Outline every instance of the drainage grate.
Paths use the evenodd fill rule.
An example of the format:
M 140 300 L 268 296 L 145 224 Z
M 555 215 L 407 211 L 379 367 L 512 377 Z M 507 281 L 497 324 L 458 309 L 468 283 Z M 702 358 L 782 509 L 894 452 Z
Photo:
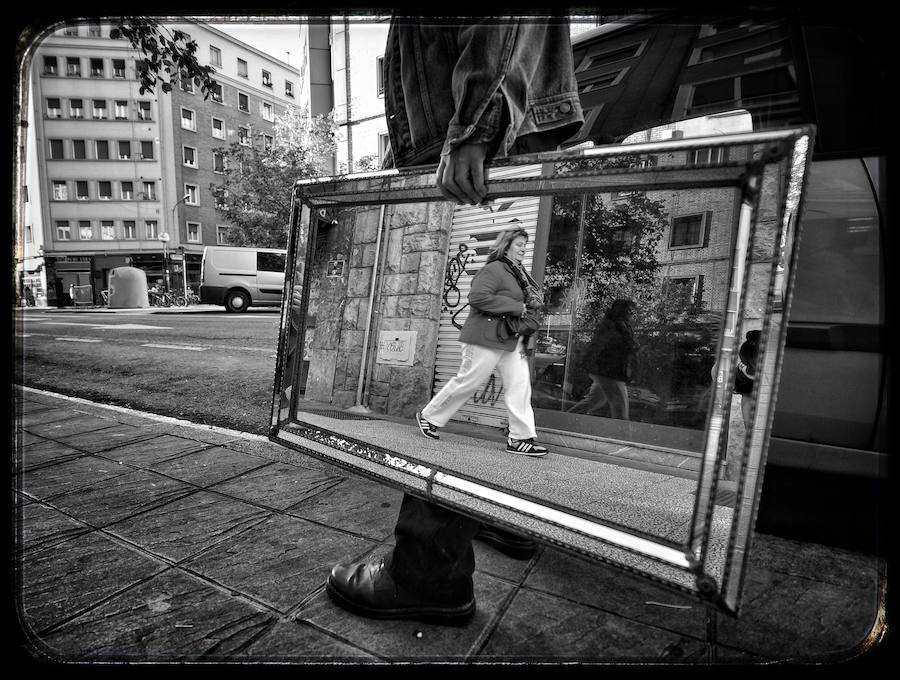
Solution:
M 326 409 L 311 409 L 307 408 L 302 410 L 298 410 L 296 415 L 299 419 L 304 414 L 319 415 L 341 420 L 377 420 L 379 419 L 360 414 L 338 410 Z

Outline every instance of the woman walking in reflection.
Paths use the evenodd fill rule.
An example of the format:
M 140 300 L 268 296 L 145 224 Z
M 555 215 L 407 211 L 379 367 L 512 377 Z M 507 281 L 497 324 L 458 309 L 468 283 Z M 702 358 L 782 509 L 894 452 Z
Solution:
M 528 238 L 527 232 L 522 227 L 514 227 L 501 232 L 488 254 L 487 263 L 473 278 L 468 299 L 471 310 L 458 338 L 462 344 L 462 359 L 458 374 L 447 383 L 416 416 L 418 426 L 426 437 L 439 439 L 436 429 L 445 425 L 453 415 L 489 377 L 495 368 L 499 369 L 503 384 L 503 398 L 509 417 L 509 434 L 506 450 L 511 453 L 529 456 L 545 456 L 547 448 L 534 443 L 536 433 L 531 398 L 530 370 L 525 349 L 528 338 L 520 335 L 501 339 L 498 335 L 498 325 L 504 323 L 502 316 L 523 317 L 536 312 L 543 304 L 536 286 L 521 264 Z
M 608 405 L 610 418 L 629 420 L 629 402 L 627 390 L 627 383 L 630 378 L 631 364 L 637 348 L 631 324 L 631 315 L 635 304 L 629 299 L 616 299 L 598 326 L 588 346 L 587 359 L 583 368 L 588 371 L 592 384 L 583 398 L 567 411 L 589 414 L 596 411 L 604 405 Z

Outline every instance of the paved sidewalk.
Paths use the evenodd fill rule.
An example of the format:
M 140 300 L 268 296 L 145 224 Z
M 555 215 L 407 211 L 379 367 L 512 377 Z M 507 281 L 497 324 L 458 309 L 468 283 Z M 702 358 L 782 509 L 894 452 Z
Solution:
M 477 542 L 475 585 L 478 610 L 472 622 L 461 628 L 409 622 L 373 621 L 344 612 L 329 600 L 323 584 L 333 563 L 388 552 L 402 493 L 254 436 L 17 388 L 17 439 L 14 484 L 17 519 L 15 595 L 21 630 L 31 657 L 43 662 L 276 662 L 289 664 L 488 663 L 829 663 L 857 657 L 879 616 L 884 564 L 872 556 L 758 534 L 754 542 L 741 615 L 737 620 L 721 614 L 709 619 L 705 608 L 692 599 L 607 566 L 591 563 L 545 546 L 530 561 L 515 561 Z

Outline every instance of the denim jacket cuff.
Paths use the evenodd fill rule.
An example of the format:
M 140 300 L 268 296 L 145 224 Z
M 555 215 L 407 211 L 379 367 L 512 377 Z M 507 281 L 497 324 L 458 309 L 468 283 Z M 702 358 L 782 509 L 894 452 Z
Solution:
M 467 127 L 451 121 L 441 154 L 446 155 L 464 143 L 492 143 L 500 133 L 500 127 L 504 102 L 502 94 L 498 92 L 493 95 L 492 100 L 486 108 L 479 120 Z

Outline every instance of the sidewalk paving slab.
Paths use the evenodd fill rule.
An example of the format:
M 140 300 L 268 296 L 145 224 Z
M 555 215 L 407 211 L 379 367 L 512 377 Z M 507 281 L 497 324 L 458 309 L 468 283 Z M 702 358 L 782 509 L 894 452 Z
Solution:
M 389 553 L 401 492 L 254 436 L 181 423 L 22 389 L 17 423 L 21 431 L 14 487 L 19 527 L 16 545 L 17 609 L 33 655 L 55 663 L 74 661 L 197 661 L 310 663 L 491 662 L 722 664 L 835 661 L 852 657 L 876 624 L 884 596 L 884 562 L 869 555 L 757 534 L 750 554 L 741 616 L 713 615 L 694 599 L 621 570 L 543 545 L 532 560 L 516 561 L 476 541 L 476 616 L 465 627 L 441 626 L 411 621 L 376 621 L 349 614 L 333 604 L 323 589 L 325 578 L 334 563 Z M 706 638 L 710 620 L 715 624 L 715 640 Z

